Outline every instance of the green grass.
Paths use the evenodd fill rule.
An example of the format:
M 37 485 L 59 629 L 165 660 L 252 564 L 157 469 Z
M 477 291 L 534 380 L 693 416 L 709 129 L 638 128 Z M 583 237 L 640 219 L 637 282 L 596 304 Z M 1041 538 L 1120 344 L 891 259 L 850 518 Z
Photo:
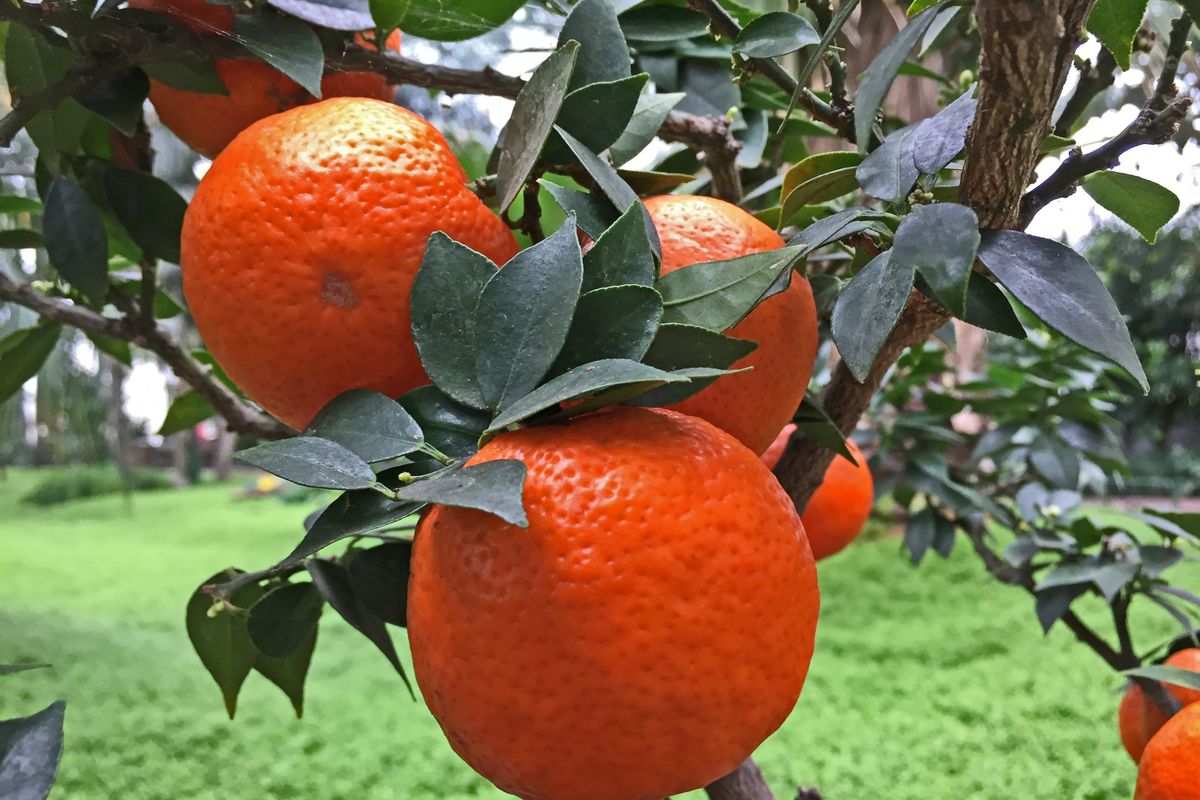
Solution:
M 0 483 L 0 662 L 46 660 L 54 667 L 1 679 L 0 718 L 31 713 L 59 696 L 68 700 L 66 750 L 55 797 L 59 800 L 286 798 L 313 800 L 503 797 L 455 758 L 424 706 L 410 701 L 400 681 L 373 647 L 327 610 L 309 683 L 305 720 L 294 720 L 285 696 L 254 674 L 243 691 L 237 721 L 226 720 L 217 690 L 189 648 L 182 622 L 184 602 L 197 583 L 229 563 L 252 568 L 270 563 L 292 546 L 307 508 L 273 500 L 233 501 L 233 486 L 214 486 L 138 495 L 129 510 L 120 496 L 81 501 L 45 510 L 18 507 L 16 499 L 33 482 L 30 473 L 17 471 Z M 796 784 L 819 785 L 828 800 L 923 800 L 1040 798 L 1125 800 L 1131 793 L 1134 771 L 1114 732 L 1117 678 L 1063 629 L 1042 638 L 1028 596 L 991 583 L 963 545 L 945 562 L 933 557 L 917 571 L 901 559 L 897 540 L 865 541 L 821 566 L 823 605 L 817 651 L 805 693 L 787 724 L 759 750 L 759 761 L 781 798 L 791 798 Z M 1155 636 L 1170 631 L 1169 622 L 1152 619 Z

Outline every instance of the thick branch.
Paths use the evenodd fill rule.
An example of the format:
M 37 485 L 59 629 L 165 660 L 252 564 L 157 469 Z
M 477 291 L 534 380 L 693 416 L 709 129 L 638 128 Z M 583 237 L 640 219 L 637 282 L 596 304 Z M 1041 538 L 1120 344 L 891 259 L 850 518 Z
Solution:
M 767 785 L 760 770 L 752 760 L 748 759 L 732 773 L 705 787 L 710 800 L 775 800 L 775 796 Z
M 742 145 L 732 134 L 730 121 L 722 117 L 696 115 L 680 112 L 672 112 L 663 123 L 658 134 L 663 140 L 682 143 L 703 153 L 704 161 L 712 176 L 714 194 L 731 202 L 739 202 L 742 196 L 742 186 L 736 160 Z
M 192 357 L 154 320 L 143 321 L 131 299 L 121 295 L 124 318 L 108 317 L 83 306 L 46 296 L 29 285 L 14 280 L 0 272 L 0 300 L 12 302 L 30 309 L 43 318 L 75 327 L 83 331 L 129 342 L 155 353 L 181 379 L 207 400 L 218 414 L 225 418 L 231 430 L 260 438 L 275 439 L 293 435 L 293 431 L 249 405 L 212 375 L 210 370 Z

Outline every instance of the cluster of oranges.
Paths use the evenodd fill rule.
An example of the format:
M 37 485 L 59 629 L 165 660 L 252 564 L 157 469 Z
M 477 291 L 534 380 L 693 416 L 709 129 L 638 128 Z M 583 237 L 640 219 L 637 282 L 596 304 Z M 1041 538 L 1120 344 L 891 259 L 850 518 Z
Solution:
M 1119 728 L 1122 741 L 1131 758 L 1140 765 L 1135 800 L 1197 800 L 1200 796 L 1200 691 L 1173 685 L 1166 685 L 1168 692 L 1184 708 L 1171 718 L 1138 686 L 1134 683 L 1125 692 L 1119 708 Z M 1164 664 L 1200 673 L 1200 648 L 1189 648 L 1173 653 Z

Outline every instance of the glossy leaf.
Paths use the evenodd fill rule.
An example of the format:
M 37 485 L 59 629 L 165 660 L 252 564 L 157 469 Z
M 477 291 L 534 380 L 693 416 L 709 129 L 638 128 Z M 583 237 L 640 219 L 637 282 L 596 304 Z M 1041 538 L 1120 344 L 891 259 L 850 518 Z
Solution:
M 180 256 L 180 238 L 184 214 L 188 204 L 170 185 L 148 173 L 134 170 L 110 169 L 105 172 L 103 180 L 106 198 L 123 227 L 148 257 L 178 263 Z
M 1020 302 L 1052 328 L 1078 344 L 1108 359 L 1126 371 L 1144 390 L 1148 390 L 1147 378 L 1131 342 L 1125 323 L 1111 296 L 1091 265 L 1066 245 L 1015 231 L 992 231 L 984 235 L 978 258 Z
M 663 313 L 663 299 L 652 287 L 640 285 L 616 285 L 592 290 L 581 295 L 565 342 L 552 369 L 551 373 L 560 373 L 577 366 L 605 359 L 626 359 L 637 361 L 642 358 L 654 337 Z M 640 230 L 641 220 L 634 220 Z
M 1086 592 L 1089 587 L 1085 582 L 1077 584 L 1056 586 L 1037 591 L 1035 595 L 1035 612 L 1044 632 L 1048 632 L 1053 625 L 1065 614 L 1074 600 Z
M 1128 69 L 1134 40 L 1147 10 L 1148 0 L 1097 0 L 1088 19 L 1087 27 L 1109 51 L 1122 69 Z
M 895 326 L 906 304 L 913 285 L 914 273 L 912 267 L 891 265 L 890 251 L 885 251 L 873 259 L 851 279 L 840 295 L 831 317 L 831 328 L 833 339 L 847 367 L 857 380 L 864 381 L 869 373 L 880 350 Z
M 684 93 L 660 93 L 644 91 L 639 98 L 629 122 L 618 138 L 608 149 L 611 158 L 614 164 L 620 165 L 637 155 L 653 141 L 670 112 L 684 97 Z
M 53 787 L 62 755 L 65 702 L 61 700 L 30 716 L 0 721 L 0 787 L 6 800 L 45 800 Z
M 967 289 L 966 312 L 963 317 L 964 321 L 983 329 L 1000 333 L 1019 339 L 1025 339 L 1027 334 L 1006 295 L 994 284 L 979 272 L 972 272 Z
M 980 239 L 977 216 L 970 208 L 952 203 L 938 203 L 932 205 L 918 206 L 902 221 L 895 235 L 891 259 L 892 268 L 901 267 L 915 269 L 925 278 L 941 302 L 956 316 L 963 317 L 966 312 L 967 289 Z
M 374 23 L 373 27 L 386 34 L 398 28 L 412 6 L 412 0 L 369 0 L 368 7 Z
M 620 215 L 607 199 L 558 185 L 544 179 L 539 181 L 540 186 L 547 190 L 564 212 L 575 213 L 578 227 L 593 240 L 598 239 Z
M 758 342 L 732 338 L 709 329 L 687 324 L 665 323 L 660 325 L 648 350 L 642 359 L 644 363 L 667 372 L 696 367 L 728 369 L 758 347 Z M 706 379 L 695 379 L 687 383 L 672 383 L 655 388 L 639 395 L 631 402 L 636 405 L 666 406 L 681 402 L 710 385 L 716 378 Z
M 569 132 L 594 152 L 601 152 L 617 141 L 631 120 L 649 76 L 645 72 L 615 81 L 590 84 L 570 92 L 563 101 L 555 123 Z M 542 161 L 552 164 L 569 163 L 574 154 L 558 136 L 551 136 L 542 154 Z
M 524 528 L 528 526 L 522 498 L 526 466 L 518 460 L 493 460 L 471 466 L 448 468 L 398 489 L 396 494 L 401 500 L 425 502 L 477 510 L 492 514 L 513 525 Z
M 187 390 L 176 396 L 172 401 L 157 433 L 161 436 L 168 436 L 181 431 L 187 430 L 217 414 L 207 399 L 193 390 Z
M 152 79 L 178 89 L 200 93 L 227 96 L 229 91 L 214 66 L 214 62 L 188 57 L 142 62 L 141 67 Z
M 267 63 L 293 80 L 317 98 L 321 98 L 321 82 L 324 70 L 324 52 L 319 38 L 308 24 L 291 16 L 265 13 L 252 14 L 238 14 L 234 16 L 233 32 L 243 46 Z
M 932 117 L 921 122 L 917 127 L 912 139 L 912 151 L 913 165 L 921 174 L 934 174 L 952 162 L 964 148 L 967 133 L 974 119 L 977 105 L 971 88 Z
M 868 194 L 879 199 L 891 202 L 902 200 L 908 196 L 919 177 L 913 158 L 915 136 L 921 123 L 916 123 L 889 134 L 880 146 L 867 155 L 856 170 L 856 177 L 864 191 Z
M 696 180 L 695 174 L 687 173 L 643 171 L 622 168 L 617 171 L 619 176 L 639 195 L 651 195 L 668 193 L 678 187 Z
M 888 42 L 863 75 L 855 99 L 854 119 L 856 139 L 861 151 L 866 151 L 875 117 L 900 68 L 933 21 L 940 9 L 940 3 L 916 16 Z
M 813 440 L 856 465 L 858 464 L 847 445 L 845 436 L 809 391 L 805 396 L 793 419 L 798 429 Z
M 880 224 L 882 216 L 879 212 L 863 207 L 852 207 L 814 221 L 792 237 L 788 242 L 789 246 L 798 247 L 805 255 L 832 243 L 871 229 Z
M 221 690 L 229 717 L 234 719 L 238 694 L 258 655 L 247 631 L 246 617 L 226 608 L 214 609 L 214 598 L 203 591 L 205 585 L 226 583 L 236 577 L 241 571 L 230 569 L 213 575 L 194 592 L 187 605 L 185 617 L 187 633 L 196 653 Z M 262 590 L 256 583 L 240 588 L 230 600 L 236 607 L 244 609 L 253 605 L 262 594 Z
M 256 446 L 236 453 L 233 458 L 294 483 L 315 488 L 338 489 L 363 489 L 375 485 L 375 475 L 366 461 L 349 449 L 335 442 L 311 436 L 298 436 Z
M 582 257 L 573 219 L 569 217 L 559 230 L 544 240 L 517 254 L 505 267 L 494 274 L 482 290 L 475 315 L 476 371 L 482 398 L 490 408 L 503 409 L 535 388 L 549 371 L 565 341 L 580 291 L 583 271 Z
M 287 583 L 270 590 L 251 607 L 247 622 L 247 631 L 256 648 L 264 655 L 270 658 L 281 659 L 289 655 L 306 640 L 318 623 L 323 606 L 323 599 L 312 583 L 302 582 L 298 583 Z
M 594 245 L 583 257 L 583 273 L 582 291 L 589 292 L 602 287 L 635 284 L 649 287 L 654 284 L 657 270 L 644 224 L 642 207 L 638 204 L 630 207 L 610 226 L 599 236 Z
M 768 292 L 784 272 L 792 267 L 803 255 L 800 248 L 792 246 L 753 254 L 730 260 L 697 264 L 675 270 L 660 277 L 656 285 L 664 300 L 664 321 L 691 324 L 719 332 L 728 329 L 745 317 Z
M 570 82 L 570 89 L 574 90 L 592 83 L 614 81 L 629 77 L 631 73 L 629 52 L 617 15 L 609 0 L 581 0 L 573 6 L 564 23 L 558 39 L 559 46 L 573 39 L 582 44 L 577 66 Z
M 784 55 L 818 43 L 821 37 L 807 19 L 797 14 L 781 11 L 762 14 L 743 29 L 734 42 L 734 51 L 751 58 L 769 58 Z
M 400 26 L 406 33 L 438 41 L 459 41 L 480 36 L 502 25 L 524 5 L 524 0 L 438 0 L 411 0 L 411 5 Z
M 864 158 L 856 151 L 828 151 L 807 156 L 788 169 L 784 176 L 780 194 L 784 199 L 801 185 L 824 174 L 848 167 L 856 167 Z
M 272 658 L 260 653 L 252 668 L 283 691 L 290 701 L 297 717 L 302 719 L 304 704 L 304 685 L 315 649 L 318 635 L 318 626 L 312 625 L 288 655 L 282 658 Z
M 104 301 L 109 285 L 107 257 L 108 243 L 100 213 L 83 189 L 70 178 L 60 176 L 52 182 L 46 194 L 42 224 L 47 254 L 60 276 L 84 294 L 96 305 Z
M 347 567 L 351 583 L 357 596 L 365 607 L 385 622 L 403 627 L 407 625 L 407 596 L 412 548 L 412 542 L 405 541 L 388 543 L 355 552 L 349 560 Z
M 497 204 L 500 209 L 507 209 L 521 191 L 554 127 L 554 123 L 566 98 L 580 49 L 578 41 L 564 41 L 534 72 L 517 97 L 509 120 L 502 131 L 498 142 L 499 158 L 497 165 Z
M 1082 181 L 1081 186 L 1096 202 L 1132 226 L 1150 244 L 1154 244 L 1160 230 L 1179 212 L 1180 200 L 1172 191 L 1153 181 L 1134 175 L 1105 170 L 1091 174 Z
M 1200 671 L 1190 670 L 1178 667 L 1161 664 L 1140 667 L 1123 671 L 1125 675 L 1132 677 L 1140 677 L 1190 689 L 1200 691 Z
M 6 400 L 18 392 L 26 381 L 35 376 L 58 342 L 61 332 L 61 324 L 42 324 L 37 327 L 20 332 L 22 336 L 0 353 L 0 401 Z
M 112 77 L 94 84 L 86 85 L 73 96 L 84 107 L 106 120 L 124 135 L 131 136 L 135 134 L 142 119 L 142 107 L 147 98 L 150 86 L 146 73 L 138 68 L 131 68 Z
M 659 5 L 638 8 L 619 14 L 619 23 L 625 37 L 631 41 L 644 42 L 677 42 L 706 34 L 709 22 L 706 16 L 690 9 L 670 6 Z
M 381 393 L 366 389 L 354 389 L 337 396 L 320 411 L 306 430 L 305 435 L 333 441 L 352 451 L 369 463 L 379 462 L 405 455 L 419 449 L 424 442 L 424 437 L 418 424 L 400 404 Z
M 477 450 L 477 442 L 490 420 L 490 415 L 457 403 L 446 396 L 434 386 L 426 386 L 410 391 L 400 398 L 400 403 L 420 425 L 428 443 L 443 453 L 454 458 L 467 458 Z
M 287 565 L 294 564 L 316 553 L 331 544 L 351 536 L 369 532 L 398 522 L 418 512 L 426 505 L 422 502 L 396 502 L 373 490 L 361 490 L 343 493 L 314 519 L 301 542 L 281 563 Z

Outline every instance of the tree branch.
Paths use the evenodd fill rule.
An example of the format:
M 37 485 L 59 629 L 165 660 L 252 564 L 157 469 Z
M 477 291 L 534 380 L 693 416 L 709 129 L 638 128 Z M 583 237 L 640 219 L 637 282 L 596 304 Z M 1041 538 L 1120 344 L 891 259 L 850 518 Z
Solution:
M 1117 66 L 1114 58 L 1107 48 L 1102 47 L 1094 64 L 1086 61 L 1080 65 L 1080 80 L 1055 125 L 1055 134 L 1064 137 L 1070 136 L 1072 127 L 1096 96 L 1113 85 Z
M 748 759 L 733 772 L 709 785 L 705 790 L 710 800 L 775 800 L 775 796 L 766 783 L 760 770 L 752 759 Z

